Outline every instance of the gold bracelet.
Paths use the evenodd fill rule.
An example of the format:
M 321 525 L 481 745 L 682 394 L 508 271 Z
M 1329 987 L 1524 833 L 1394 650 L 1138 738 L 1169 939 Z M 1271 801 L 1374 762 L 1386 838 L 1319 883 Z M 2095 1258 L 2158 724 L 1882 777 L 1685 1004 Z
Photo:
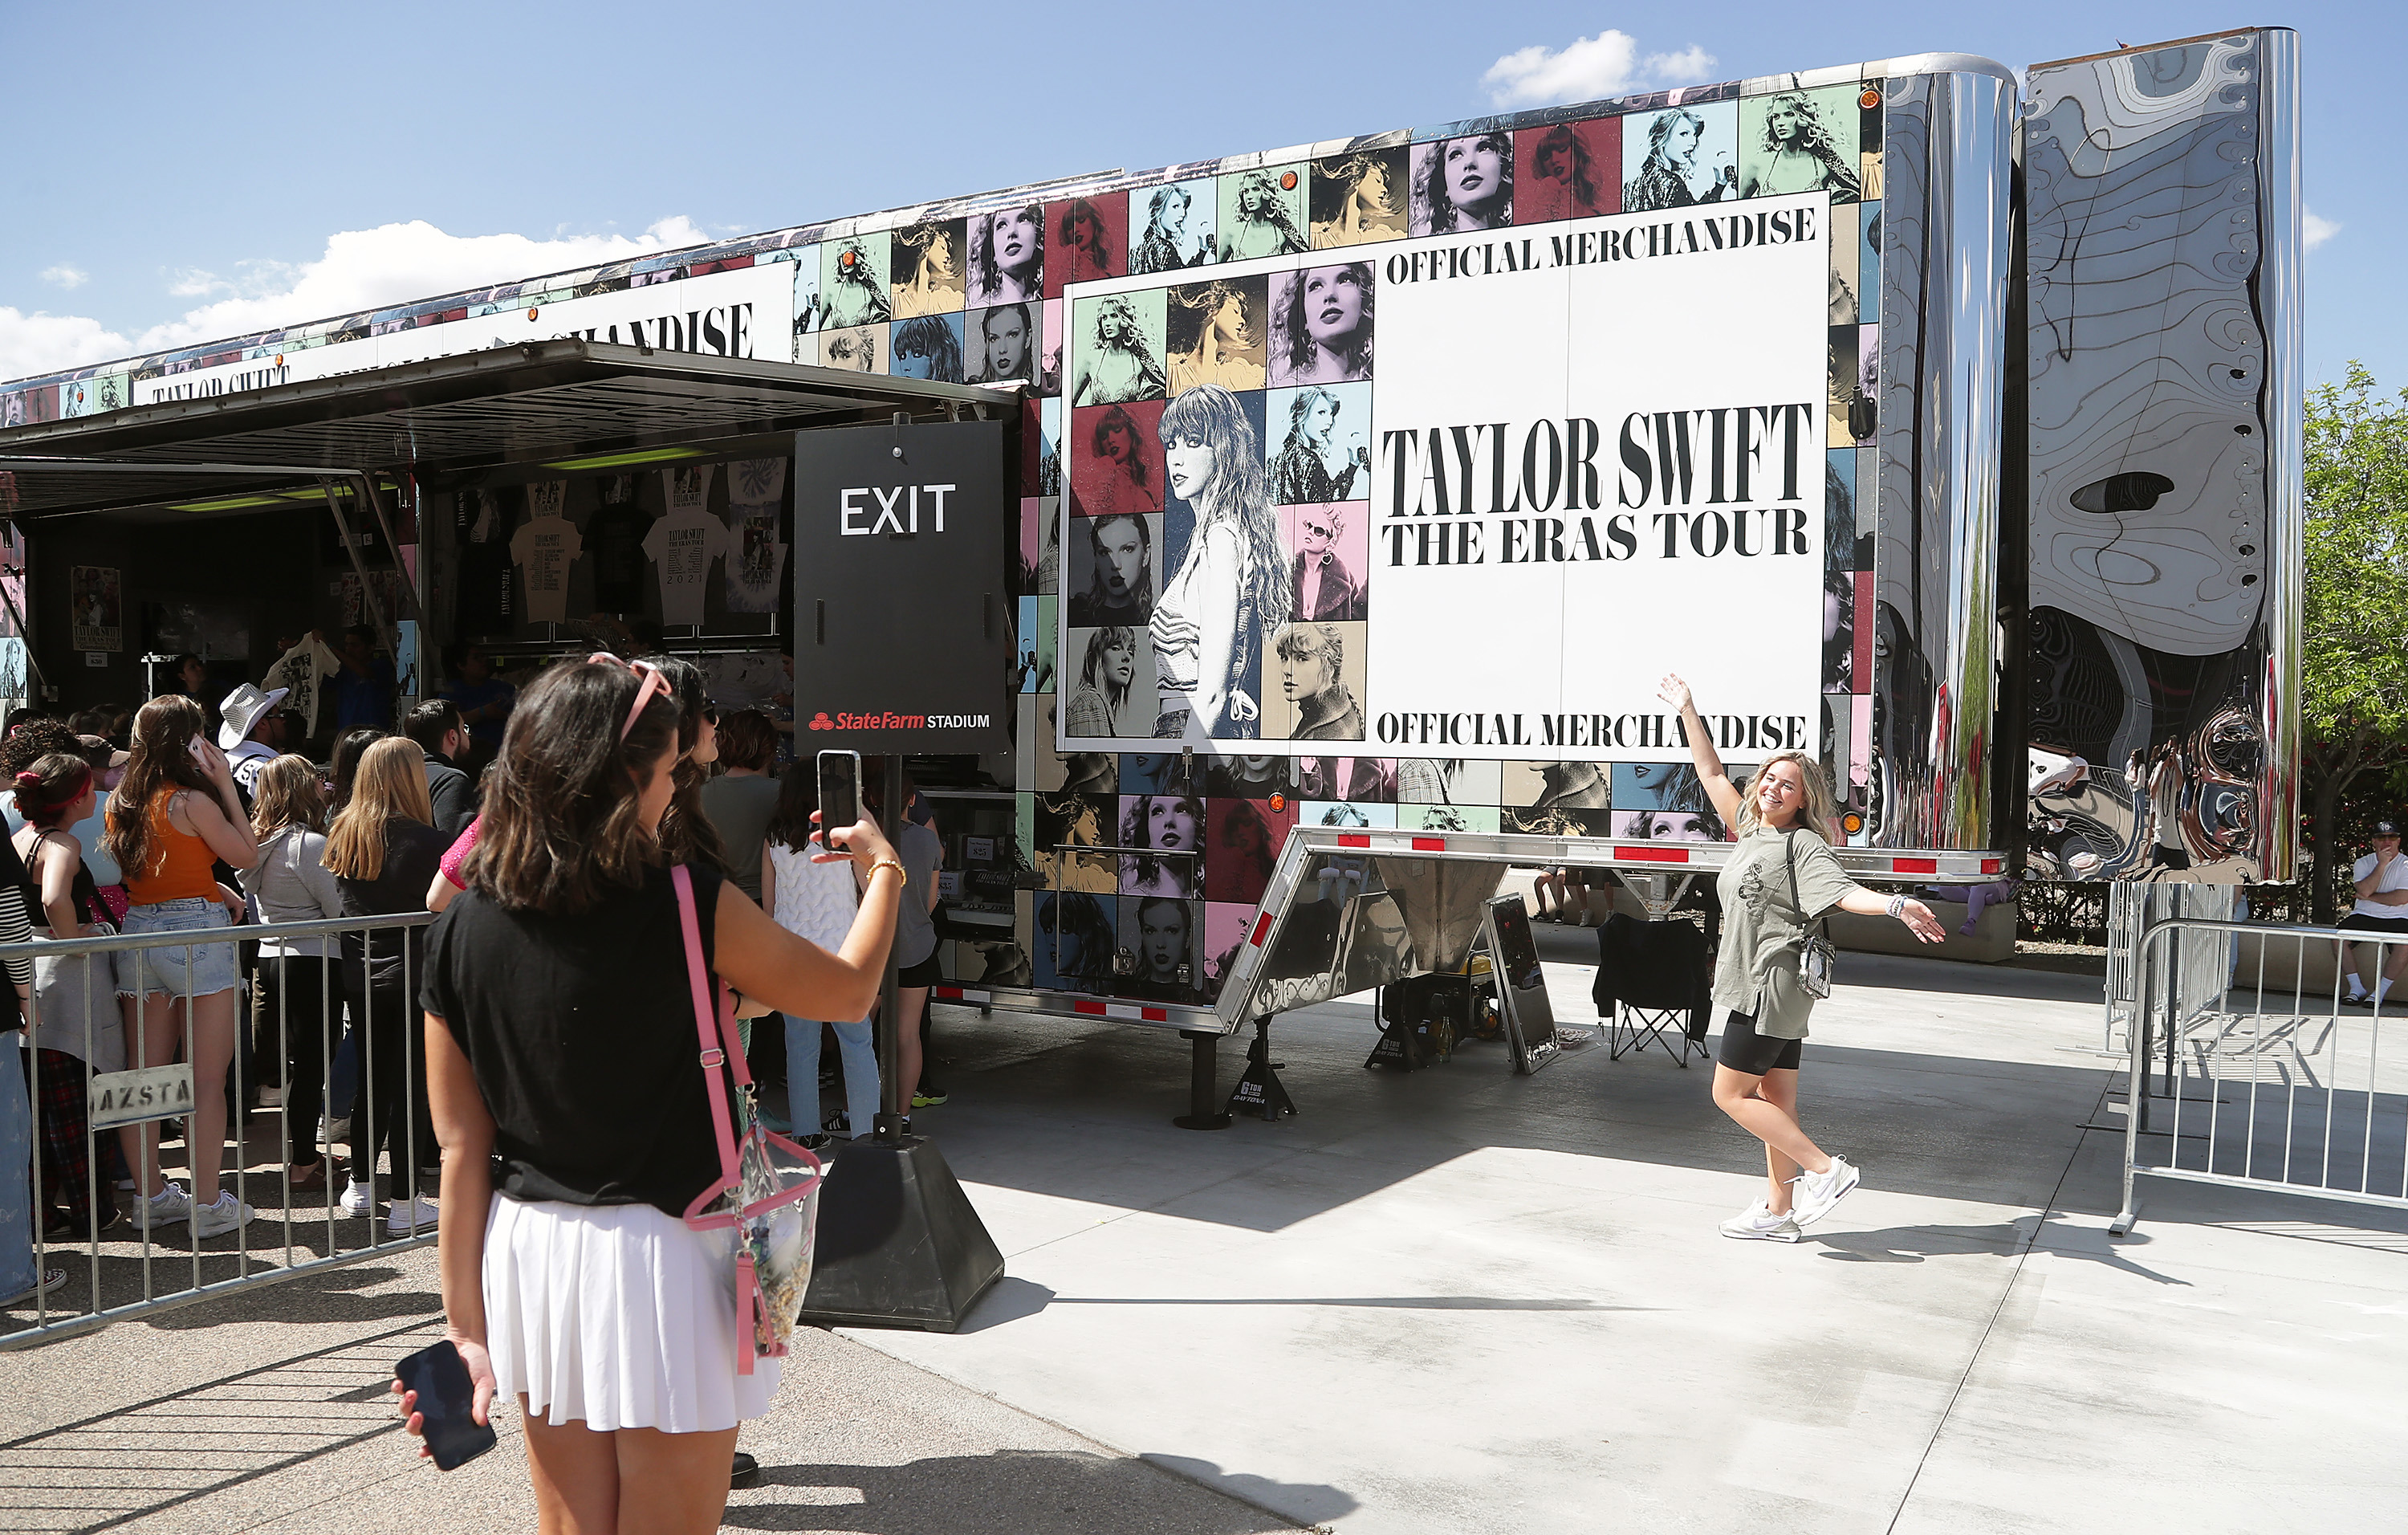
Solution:
M 865 879 L 871 877 L 882 868 L 894 868 L 908 885 L 908 872 L 903 865 L 897 859 L 888 858 L 875 861 L 865 875 Z

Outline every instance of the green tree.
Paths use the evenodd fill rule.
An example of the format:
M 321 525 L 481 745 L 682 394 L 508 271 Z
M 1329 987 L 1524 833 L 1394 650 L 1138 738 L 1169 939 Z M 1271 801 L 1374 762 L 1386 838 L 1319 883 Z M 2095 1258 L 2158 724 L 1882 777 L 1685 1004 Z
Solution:
M 2353 361 L 2344 384 L 2326 384 L 2308 395 L 2305 423 L 2305 572 L 2302 620 L 2302 788 L 2311 815 L 2314 921 L 2332 921 L 2334 862 L 2347 851 L 2339 834 L 2337 812 L 2350 788 L 2362 780 L 2387 778 L 2408 759 L 2408 388 L 2392 396 L 2378 395 L 2372 375 Z

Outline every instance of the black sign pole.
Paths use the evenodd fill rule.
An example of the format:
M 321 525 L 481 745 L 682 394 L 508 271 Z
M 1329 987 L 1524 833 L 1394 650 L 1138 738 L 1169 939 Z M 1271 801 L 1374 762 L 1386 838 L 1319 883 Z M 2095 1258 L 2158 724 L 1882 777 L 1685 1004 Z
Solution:
M 878 1057 L 882 1063 L 880 1111 L 874 1126 L 878 1141 L 890 1146 L 899 1143 L 910 1107 L 902 1093 L 900 1064 L 900 1017 L 898 968 L 894 949 L 890 943 L 881 994 L 877 1040 Z M 885 755 L 881 795 L 880 826 L 890 846 L 900 848 L 903 819 L 903 765 L 899 753 Z M 902 898 L 908 900 L 920 897 L 907 883 Z
M 994 595 L 1006 590 L 1012 541 L 1005 431 L 1000 423 L 897 423 L 893 425 L 808 430 L 796 434 L 794 535 L 796 744 L 853 750 L 882 759 L 880 825 L 899 852 L 906 830 L 903 754 L 975 753 L 1009 749 L 1008 634 L 993 623 Z M 907 1133 L 897 966 L 891 946 L 876 1025 L 882 1065 L 880 1109 L 870 1134 L 842 1142 L 831 1160 L 820 1200 L 814 1268 L 800 1318 L 812 1326 L 888 1326 L 953 1332 L 1003 1273 L 1003 1256 L 935 1144 L 923 1133 Z M 925 886 L 907 885 L 902 899 L 927 902 Z

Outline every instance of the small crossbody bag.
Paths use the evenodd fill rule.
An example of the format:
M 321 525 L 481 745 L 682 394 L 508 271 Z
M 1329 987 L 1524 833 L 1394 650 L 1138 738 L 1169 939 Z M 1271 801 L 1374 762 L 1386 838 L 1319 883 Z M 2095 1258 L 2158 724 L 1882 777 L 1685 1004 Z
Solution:
M 1836 954 L 1835 947 L 1828 939 L 1828 921 L 1819 921 L 1802 939 L 1799 961 L 1800 985 L 1812 997 L 1822 999 L 1829 995 Z M 1799 896 L 1795 868 L 1795 832 L 1784 841 L 1785 858 L 1793 899 L 1802 924 L 1805 914 Z
M 691 1202 L 684 1218 L 693 1229 L 734 1231 L 734 1289 L 738 1327 L 738 1373 L 752 1375 L 755 1358 L 787 1356 L 811 1273 L 822 1166 L 810 1151 L 764 1128 L 752 1110 L 752 1078 L 735 1025 L 731 993 L 711 979 L 703 957 L 691 875 L 681 865 L 672 869 L 699 1042 L 723 1175 Z M 718 1068 L 728 1066 L 743 1097 L 740 1130 Z

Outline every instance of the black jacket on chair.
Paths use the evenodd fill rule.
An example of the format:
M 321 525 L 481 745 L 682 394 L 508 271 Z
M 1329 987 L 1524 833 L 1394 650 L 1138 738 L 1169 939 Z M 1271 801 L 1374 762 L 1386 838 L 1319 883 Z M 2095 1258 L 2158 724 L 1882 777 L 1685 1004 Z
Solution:
M 1600 1014 L 1611 1017 L 1617 1000 L 1645 1010 L 1686 1009 L 1690 1013 L 1688 1032 L 1692 1039 L 1701 1039 L 1707 1031 L 1711 1011 L 1712 973 L 1711 954 L 1702 932 L 1686 919 L 1645 923 L 1616 912 L 1600 926 L 1598 966 L 1591 995 Z

